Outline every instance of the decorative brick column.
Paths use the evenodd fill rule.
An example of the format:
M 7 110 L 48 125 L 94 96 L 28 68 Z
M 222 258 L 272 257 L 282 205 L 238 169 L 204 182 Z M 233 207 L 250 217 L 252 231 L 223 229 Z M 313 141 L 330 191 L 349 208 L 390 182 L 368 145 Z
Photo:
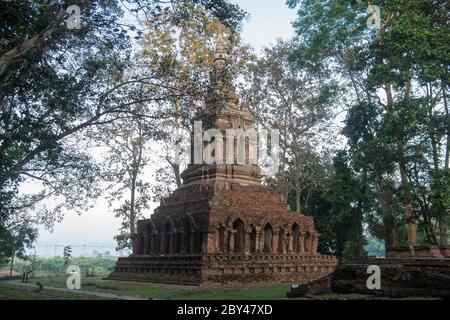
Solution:
M 280 242 L 280 235 L 279 231 L 274 231 L 273 234 L 273 250 L 271 250 L 275 253 L 278 253 L 279 248 L 281 243 Z
M 246 254 L 250 254 L 251 248 L 251 231 L 245 233 L 244 246 L 244 253 Z
M 283 233 L 282 237 L 280 239 L 280 243 L 282 247 L 282 253 L 285 254 L 287 253 L 286 240 L 286 235 L 287 237 L 286 233 Z
M 264 244 L 265 236 L 263 231 L 261 229 L 259 239 L 259 251 L 257 252 L 263 253 L 264 251 Z
M 298 251 L 300 254 L 304 253 L 305 243 L 304 244 L 305 236 L 305 232 L 300 231 L 299 233 L 298 242 Z
M 169 245 L 168 243 L 169 249 L 169 254 L 173 254 L 175 250 L 174 246 L 175 242 L 174 236 L 175 238 L 175 234 L 176 233 L 172 232 L 167 233 L 169 234 Z
M 256 229 L 255 252 L 255 253 L 262 252 L 261 248 L 260 244 L 261 245 L 260 239 L 261 237 L 261 227 L 257 226 L 255 229 Z
M 304 249 L 306 253 L 309 253 L 311 249 L 311 235 L 308 231 L 305 236 L 304 243 Z
M 215 242 L 214 235 L 215 234 L 214 230 L 210 230 L 212 231 L 202 233 L 202 237 L 201 250 L 202 253 L 205 253 L 214 251 L 215 246 Z
M 224 253 L 228 253 L 231 252 L 230 249 L 230 233 L 228 228 L 225 228 L 224 233 L 224 238 L 223 251 Z
M 320 237 L 320 233 L 316 232 L 313 235 L 312 243 L 311 248 L 311 253 L 315 254 L 317 253 L 317 249 L 318 243 Z
M 208 253 L 219 252 L 218 247 L 219 249 L 219 230 L 217 229 L 211 229 L 208 231 L 209 232 L 204 234 L 203 241 L 206 245 L 205 250 L 201 252 Z
M 237 230 L 232 230 L 231 228 L 228 232 L 229 234 L 229 253 L 235 252 L 234 251 L 235 235 L 235 234 Z
M 217 228 L 215 232 L 215 243 L 214 245 L 215 247 L 213 251 L 209 251 L 209 249 L 208 248 L 208 252 L 221 252 L 222 248 L 221 247 L 221 242 L 220 238 L 221 236 L 221 232 L 220 228 Z M 209 236 L 208 239 L 209 243 L 211 240 L 211 239 Z M 209 247 L 209 244 L 208 245 Z
M 293 237 L 292 232 L 290 232 L 287 234 L 288 238 L 288 252 L 290 255 L 293 251 Z

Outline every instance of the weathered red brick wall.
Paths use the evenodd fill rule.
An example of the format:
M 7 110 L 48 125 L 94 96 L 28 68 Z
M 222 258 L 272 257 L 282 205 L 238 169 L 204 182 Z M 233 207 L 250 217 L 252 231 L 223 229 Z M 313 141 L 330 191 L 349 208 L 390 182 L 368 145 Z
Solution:
M 303 282 L 321 277 L 333 271 L 337 262 L 335 257 L 321 255 L 316 251 L 319 234 L 315 231 L 312 218 L 289 211 L 279 195 L 275 195 L 267 188 L 261 185 L 219 184 L 215 183 L 213 187 L 208 184 L 191 184 L 177 190 L 169 197 L 163 201 L 151 219 L 139 221 L 138 227 L 137 250 L 131 257 L 119 259 L 116 268 L 109 278 L 114 279 L 146 281 L 166 283 L 189 284 L 263 282 Z M 242 223 L 242 252 L 236 252 L 233 244 L 236 240 L 234 224 L 239 219 Z M 271 226 L 270 251 L 267 246 L 265 232 L 267 225 Z M 222 248 L 220 246 L 220 230 L 223 230 Z M 193 229 L 188 235 L 185 231 L 186 225 Z M 159 248 L 155 251 L 151 251 L 151 246 Z

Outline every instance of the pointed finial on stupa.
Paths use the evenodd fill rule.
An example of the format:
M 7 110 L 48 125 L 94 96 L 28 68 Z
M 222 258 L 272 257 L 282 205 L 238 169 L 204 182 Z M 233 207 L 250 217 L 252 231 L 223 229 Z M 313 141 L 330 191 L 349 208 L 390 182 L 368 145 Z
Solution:
M 225 52 L 225 41 L 223 35 L 221 23 L 219 22 L 217 30 L 216 46 L 215 51 L 215 61 L 218 60 L 224 60 L 226 59 Z

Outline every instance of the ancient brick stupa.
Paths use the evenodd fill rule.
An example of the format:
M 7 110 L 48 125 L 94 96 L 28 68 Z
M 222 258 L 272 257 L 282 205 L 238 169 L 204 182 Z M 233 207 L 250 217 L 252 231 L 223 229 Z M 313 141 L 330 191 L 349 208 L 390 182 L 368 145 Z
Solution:
M 261 171 L 257 164 L 232 164 L 190 164 L 182 174 L 183 184 L 167 198 L 163 200 L 150 219 L 139 220 L 131 256 L 119 259 L 113 272 L 109 275 L 109 279 L 144 281 L 177 284 L 191 284 L 307 281 L 322 277 L 335 269 L 336 257 L 322 255 L 316 252 L 320 234 L 315 230 L 312 218 L 289 210 L 281 196 L 275 195 L 265 186 L 261 184 Z M 198 116 L 205 126 L 217 128 L 225 133 L 225 129 L 247 129 L 253 127 L 254 122 L 251 112 L 239 100 L 227 76 L 227 58 L 222 34 L 219 29 L 209 92 L 206 97 L 205 109 Z M 246 142 L 246 161 L 248 162 L 249 146 Z M 225 155 L 227 144 L 224 140 L 224 151 Z M 193 149 L 190 157 L 194 157 Z

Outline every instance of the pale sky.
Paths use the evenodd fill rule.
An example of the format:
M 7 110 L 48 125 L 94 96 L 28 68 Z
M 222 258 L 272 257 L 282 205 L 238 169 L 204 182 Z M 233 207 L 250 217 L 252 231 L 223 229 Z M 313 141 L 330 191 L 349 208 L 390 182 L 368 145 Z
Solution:
M 115 242 L 112 237 L 119 232 L 120 220 L 114 217 L 113 213 L 104 200 L 99 199 L 95 207 L 80 216 L 73 212 L 67 212 L 62 222 L 54 226 L 52 234 L 41 228 L 40 233 L 36 247 L 36 254 L 49 256 L 55 253 L 61 255 L 63 245 L 73 245 L 73 255 L 78 255 L 84 253 L 90 253 L 94 250 L 101 251 L 108 250 L 112 251 L 115 246 Z M 293 36 L 293 31 L 291 23 L 296 17 L 296 12 L 287 8 L 284 0 L 235 0 L 234 2 L 238 4 L 251 15 L 249 20 L 244 22 L 242 34 L 243 41 L 253 46 L 258 53 L 263 47 L 275 42 L 277 38 L 281 38 L 285 39 Z M 149 211 L 145 216 L 149 216 L 153 211 Z M 55 244 L 58 245 L 55 249 Z

